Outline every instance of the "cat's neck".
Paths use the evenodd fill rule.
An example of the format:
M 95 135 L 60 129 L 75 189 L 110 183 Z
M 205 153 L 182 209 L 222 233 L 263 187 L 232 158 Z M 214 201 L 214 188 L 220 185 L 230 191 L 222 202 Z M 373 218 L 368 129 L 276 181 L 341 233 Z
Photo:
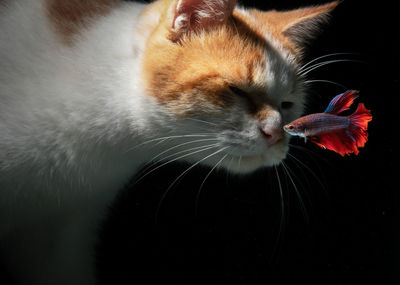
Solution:
M 146 95 L 143 86 L 141 67 L 141 59 L 148 33 L 144 31 L 151 31 L 148 27 L 144 29 L 140 23 L 139 14 L 145 6 L 138 3 L 136 7 L 127 6 L 126 11 L 122 8 L 100 21 L 86 32 L 82 41 L 77 41 L 74 47 L 67 52 L 76 53 L 68 58 L 74 58 L 74 62 L 70 62 L 69 69 L 73 70 L 75 80 L 71 92 L 76 92 L 80 101 L 72 104 L 80 104 L 80 108 L 87 109 L 88 118 L 84 118 L 83 125 L 88 122 L 92 124 L 93 136 L 97 133 L 101 132 L 101 141 L 105 143 L 127 143 L 129 136 L 137 142 L 154 136 L 154 129 L 160 129 L 159 124 L 168 119 L 169 114 L 160 112 L 157 102 L 153 98 Z

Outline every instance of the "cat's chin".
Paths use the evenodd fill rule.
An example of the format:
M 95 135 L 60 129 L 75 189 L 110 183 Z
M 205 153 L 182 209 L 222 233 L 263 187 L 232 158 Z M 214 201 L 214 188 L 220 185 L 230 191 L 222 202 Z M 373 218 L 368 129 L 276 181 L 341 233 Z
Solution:
M 279 165 L 286 156 L 288 148 L 278 148 L 280 149 L 275 149 L 259 155 L 249 156 L 244 156 L 233 159 L 237 163 L 232 163 L 229 165 L 224 165 L 228 171 L 239 174 L 246 174 L 255 171 L 260 168 L 265 167 L 270 167 L 275 165 Z
M 263 153 L 251 155 L 244 155 L 230 154 L 223 159 L 218 156 L 210 159 L 201 163 L 211 167 L 215 167 L 222 168 L 232 173 L 241 174 L 247 174 L 255 171 L 263 167 L 271 167 L 275 165 L 279 165 L 285 158 L 289 149 L 288 145 L 285 143 L 281 144 L 269 149 Z M 224 153 L 220 155 L 224 158 Z

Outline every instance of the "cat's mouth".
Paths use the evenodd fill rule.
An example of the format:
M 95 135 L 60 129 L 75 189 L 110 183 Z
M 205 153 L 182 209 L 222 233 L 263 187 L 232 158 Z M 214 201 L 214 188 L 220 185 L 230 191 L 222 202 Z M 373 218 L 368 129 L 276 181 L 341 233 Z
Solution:
M 172 149 L 179 154 L 178 160 L 184 160 L 194 165 L 205 165 L 214 169 L 224 169 L 230 172 L 241 174 L 249 173 L 264 167 L 269 167 L 280 164 L 286 156 L 289 149 L 289 136 L 286 135 L 275 143 L 271 145 L 266 139 L 257 133 L 253 136 L 232 136 L 231 133 L 221 135 L 213 138 L 202 138 L 198 140 L 185 142 L 169 148 L 161 152 L 163 154 Z M 177 160 L 174 155 L 172 160 Z M 185 149 L 190 146 L 189 150 Z

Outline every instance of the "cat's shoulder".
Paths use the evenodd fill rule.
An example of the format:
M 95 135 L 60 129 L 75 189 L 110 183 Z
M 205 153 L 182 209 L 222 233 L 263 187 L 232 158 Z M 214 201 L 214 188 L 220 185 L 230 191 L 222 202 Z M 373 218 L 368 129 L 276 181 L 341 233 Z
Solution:
M 80 33 L 82 28 L 84 29 L 97 18 L 105 16 L 119 6 L 123 2 L 118 0 L 67 0 L 69 1 L 61 0 L 43 0 L 45 12 L 50 24 L 64 41 L 69 42 L 75 35 Z

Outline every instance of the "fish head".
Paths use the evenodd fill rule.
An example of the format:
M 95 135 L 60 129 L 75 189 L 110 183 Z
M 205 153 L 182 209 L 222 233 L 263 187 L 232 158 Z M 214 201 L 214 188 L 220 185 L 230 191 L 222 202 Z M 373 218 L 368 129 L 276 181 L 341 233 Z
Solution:
M 296 136 L 305 137 L 305 127 L 301 124 L 294 121 L 284 126 L 283 129 L 289 134 L 293 136 Z

